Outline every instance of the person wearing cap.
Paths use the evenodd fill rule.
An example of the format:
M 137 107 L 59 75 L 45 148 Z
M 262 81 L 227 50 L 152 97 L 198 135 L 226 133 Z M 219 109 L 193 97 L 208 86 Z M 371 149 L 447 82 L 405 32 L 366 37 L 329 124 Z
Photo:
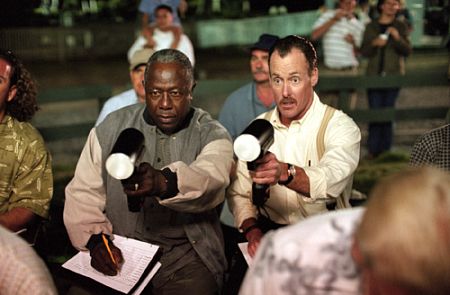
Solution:
M 257 41 L 249 47 L 250 55 L 250 69 L 252 74 L 253 80 L 236 90 L 228 96 L 219 114 L 219 121 L 228 131 L 234 140 L 245 128 L 248 124 L 260 114 L 266 112 L 275 106 L 273 93 L 269 81 L 269 68 L 268 63 L 269 51 L 278 39 L 276 35 L 262 34 Z M 225 248 L 225 253 L 231 270 L 229 284 L 226 285 L 226 293 L 234 293 L 228 289 L 237 286 L 244 274 L 236 275 L 237 270 L 233 266 L 236 259 L 241 259 L 237 243 L 245 239 L 234 226 L 234 219 L 228 207 L 227 201 L 224 203 L 221 213 L 222 230 L 224 234 Z
M 145 48 L 135 52 L 130 60 L 129 69 L 130 78 L 133 88 L 125 91 L 110 98 L 105 102 L 101 110 L 96 122 L 95 126 L 99 125 L 105 118 L 108 114 L 124 107 L 138 103 L 145 103 L 145 92 L 144 87 L 142 82 L 143 80 L 147 61 L 154 52 L 154 50 L 149 48 Z
M 321 102 L 314 89 L 319 79 L 317 56 L 315 49 L 309 40 L 294 34 L 277 40 L 269 55 L 270 83 L 275 96 L 276 108 L 259 116 L 258 118 L 268 120 L 274 128 L 274 141 L 268 152 L 255 162 L 256 168 L 249 173 L 246 162 L 239 159 L 236 170 L 236 176 L 227 191 L 227 200 L 234 217 L 235 224 L 247 239 L 249 255 L 254 256 L 264 232 L 294 223 L 307 217 L 341 207 L 341 194 L 351 188 L 352 176 L 359 162 L 361 134 L 359 128 L 349 116 Z M 252 183 L 269 186 L 266 199 L 254 205 L 252 191 Z M 329 209 L 331 202 L 339 204 Z M 342 201 L 342 207 L 348 207 L 348 198 L 345 205 Z

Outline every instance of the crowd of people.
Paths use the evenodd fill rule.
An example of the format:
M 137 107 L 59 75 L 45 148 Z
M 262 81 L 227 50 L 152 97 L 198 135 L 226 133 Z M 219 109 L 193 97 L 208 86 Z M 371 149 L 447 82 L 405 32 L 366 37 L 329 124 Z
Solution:
M 217 121 L 206 111 L 192 105 L 196 87 L 193 47 L 183 32 L 178 13 L 186 9 L 186 1 L 141 1 L 142 17 L 142 33 L 128 54 L 129 72 L 132 88 L 111 98 L 105 103 L 80 155 L 73 178 L 65 189 L 64 224 L 73 247 L 90 253 L 92 268 L 108 276 L 117 276 L 123 261 L 122 251 L 114 244 L 114 233 L 160 246 L 162 266 L 144 290 L 146 294 L 367 294 L 449 294 L 450 265 L 450 123 L 418 138 L 412 149 L 409 168 L 380 180 L 370 193 L 367 203 L 357 208 L 349 208 L 347 190 L 352 187 L 353 176 L 361 157 L 361 133 L 357 124 L 344 112 L 324 103 L 315 91 L 319 78 L 319 58 L 312 42 L 307 38 L 295 35 L 281 36 L 263 33 L 247 48 L 252 81 L 233 92 L 226 100 Z M 52 158 L 42 137 L 30 121 L 38 109 L 35 83 L 21 61 L 10 51 L 0 50 L 0 252 L 8 262 L 0 266 L 0 294 L 22 294 L 32 288 L 35 294 L 56 294 L 56 287 L 44 263 L 28 244 L 34 242 L 35 230 L 48 215 L 53 192 Z M 322 40 L 325 67 L 337 72 L 353 72 L 362 56 L 368 59 L 367 75 L 391 76 L 404 73 L 405 58 L 411 51 L 407 22 L 396 17 L 401 7 L 399 0 L 378 0 L 378 17 L 368 22 L 359 21 L 355 14 L 356 0 L 339 0 L 337 9 L 324 12 L 313 26 L 311 40 Z M 108 173 L 106 162 L 122 132 L 131 128 L 144 135 L 144 142 L 131 176 L 120 180 Z M 265 119 L 273 129 L 273 144 L 251 164 L 235 157 L 232 143 L 254 119 Z M 369 155 L 375 157 L 390 149 L 392 142 L 392 122 L 370 124 L 368 145 Z M 394 105 L 399 89 L 368 89 L 369 107 L 389 107 Z M 264 187 L 263 199 L 257 198 L 256 187 Z M 129 210 L 130 199 L 136 202 L 137 209 Z M 16 234 L 29 233 L 25 242 Z M 248 253 L 251 263 L 246 261 L 242 252 Z

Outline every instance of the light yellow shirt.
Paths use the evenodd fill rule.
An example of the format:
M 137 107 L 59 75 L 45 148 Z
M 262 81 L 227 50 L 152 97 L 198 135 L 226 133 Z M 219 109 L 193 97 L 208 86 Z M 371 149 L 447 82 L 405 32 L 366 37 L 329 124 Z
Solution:
M 310 184 L 310 197 L 304 196 L 282 185 L 275 185 L 270 187 L 270 197 L 265 205 L 267 211 L 273 221 L 283 224 L 291 224 L 310 215 L 326 211 L 325 201 L 330 198 L 336 198 L 344 189 L 351 179 L 359 161 L 361 136 L 359 128 L 350 117 L 340 111 L 335 111 L 327 127 L 324 140 L 325 152 L 320 161 L 316 144 L 316 137 L 326 109 L 326 105 L 321 103 L 318 96 L 314 94 L 313 104 L 302 119 L 294 121 L 290 124 L 289 128 L 281 124 L 277 109 L 270 114 L 269 120 L 274 127 L 274 142 L 269 151 L 275 154 L 279 161 L 292 164 L 303 169 L 309 178 Z M 233 182 L 227 192 L 227 197 L 235 219 L 235 224 L 238 228 L 245 219 L 256 217 L 257 211 L 251 201 L 251 187 L 252 183 L 245 162 L 239 161 L 237 169 L 237 177 Z M 257 118 L 265 118 L 266 114 L 262 114 Z

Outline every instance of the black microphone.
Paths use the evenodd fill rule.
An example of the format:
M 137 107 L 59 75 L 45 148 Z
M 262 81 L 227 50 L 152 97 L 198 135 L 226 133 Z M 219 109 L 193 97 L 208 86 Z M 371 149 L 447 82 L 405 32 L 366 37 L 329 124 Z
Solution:
M 274 130 L 272 125 L 269 121 L 262 119 L 256 119 L 250 123 L 242 133 L 235 139 L 233 146 L 234 152 L 239 160 L 247 161 L 247 168 L 250 170 L 255 170 L 257 166 L 256 161 L 265 155 L 274 141 Z M 260 184 L 252 183 L 252 200 L 253 204 L 259 207 L 263 206 L 269 197 L 268 191 L 269 185 L 267 184 Z
M 144 148 L 144 135 L 138 130 L 134 128 L 127 128 L 122 131 L 116 141 L 105 163 L 106 169 L 109 175 L 116 179 L 123 181 L 131 177 L 136 168 L 135 166 L 136 162 Z M 138 197 L 127 197 L 128 209 L 132 212 L 139 212 L 143 199 Z

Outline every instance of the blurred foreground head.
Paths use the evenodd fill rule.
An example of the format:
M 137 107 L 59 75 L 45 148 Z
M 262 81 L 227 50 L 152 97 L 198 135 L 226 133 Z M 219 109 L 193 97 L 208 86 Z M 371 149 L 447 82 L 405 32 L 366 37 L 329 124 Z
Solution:
M 354 258 L 362 270 L 365 294 L 450 294 L 450 174 L 433 168 L 425 167 L 406 170 L 389 177 L 378 183 L 372 192 L 367 205 L 367 210 L 355 234 Z

